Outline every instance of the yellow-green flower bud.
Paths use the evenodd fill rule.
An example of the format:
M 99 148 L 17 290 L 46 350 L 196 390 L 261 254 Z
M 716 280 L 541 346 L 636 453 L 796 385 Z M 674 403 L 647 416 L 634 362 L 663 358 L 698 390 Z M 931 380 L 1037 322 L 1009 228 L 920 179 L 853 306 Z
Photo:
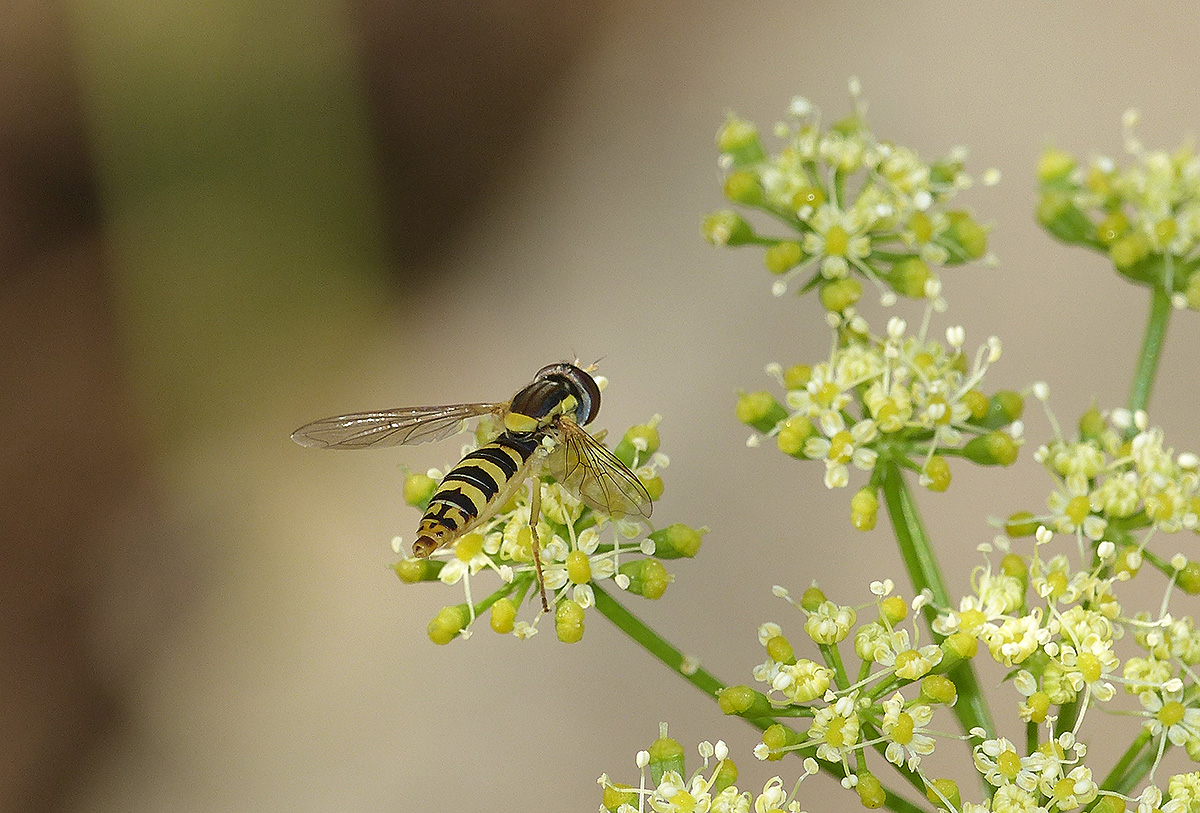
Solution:
M 465 604 L 443 607 L 433 619 L 428 623 L 427 634 L 431 641 L 439 645 L 446 645 L 457 636 L 460 631 L 466 627 L 470 620 L 469 611 Z
M 627 466 L 634 467 L 649 459 L 660 447 L 660 438 L 655 422 L 647 424 L 640 424 L 630 427 L 624 434 L 621 440 L 613 450 L 614 455 Z
M 764 433 L 771 431 L 779 422 L 787 417 L 787 412 L 769 392 L 762 391 L 747 393 L 740 393 L 736 409 L 738 420 Z
M 840 313 L 852 306 L 861 298 L 863 289 L 860 281 L 852 277 L 848 277 L 828 282 L 821 286 L 820 293 L 820 300 L 827 311 Z
M 681 744 L 672 738 L 663 736 L 655 740 L 648 750 L 650 758 L 648 765 L 653 784 L 658 785 L 665 773 L 672 771 L 681 776 L 685 776 L 685 765 L 684 750 Z
M 1127 218 L 1123 213 L 1117 211 L 1110 213 L 1100 221 L 1097 227 L 1097 237 L 1103 245 L 1110 246 L 1127 234 L 1130 228 L 1130 224 Z
M 1093 403 L 1081 416 L 1079 420 L 1079 428 L 1081 439 L 1086 440 L 1098 440 L 1103 434 L 1107 428 L 1106 423 L 1099 409 Z
M 639 480 L 647 491 L 652 500 L 656 501 L 661 498 L 665 488 L 665 484 L 661 477 L 656 475 L 648 477 L 639 475 Z
M 1193 737 L 1188 739 L 1185 744 L 1185 749 L 1190 759 L 1194 762 L 1200 762 L 1200 738 Z
M 868 531 L 875 528 L 879 503 L 874 489 L 870 487 L 864 487 L 855 494 L 850 503 L 851 513 L 851 524 L 860 531 Z
M 619 568 L 619 572 L 629 578 L 628 592 L 639 595 L 649 599 L 657 599 L 662 596 L 671 580 L 670 576 L 663 565 L 655 558 L 646 558 L 623 563 Z
M 409 473 L 405 478 L 403 486 L 403 498 L 406 504 L 423 510 L 427 508 L 430 499 L 438 486 L 438 482 L 425 474 Z
M 961 400 L 967 407 L 970 412 L 971 420 L 976 421 L 983 419 L 987 414 L 990 404 L 990 402 L 986 395 L 977 389 L 972 389 L 965 393 Z
M 1116 205 L 1120 203 L 1119 195 L 1114 188 L 1114 184 L 1117 174 L 1115 168 L 1104 168 L 1093 162 L 1087 169 L 1084 179 L 1083 187 L 1098 197 L 1106 199 L 1105 205 Z
M 625 784 L 604 785 L 602 800 L 603 808 L 610 813 L 616 813 L 622 805 L 636 809 L 638 794 L 636 790 Z
M 1083 242 L 1094 236 L 1094 226 L 1088 217 L 1075 203 L 1071 195 L 1059 190 L 1043 190 L 1036 211 L 1038 222 L 1052 235 L 1063 242 L 1070 244 Z
M 1022 417 L 1024 405 L 1024 398 L 1017 392 L 1002 389 L 992 396 L 987 416 L 980 423 L 988 429 L 997 429 L 1008 425 Z
M 724 688 L 717 693 L 717 702 L 722 712 L 727 715 L 735 715 L 750 719 L 755 719 L 772 715 L 775 710 L 766 695 L 746 685 L 739 685 Z
M 967 458 L 981 465 L 996 465 L 1007 466 L 1012 464 L 1017 459 L 1019 446 L 1015 439 L 1008 433 L 1001 431 L 993 431 L 989 433 L 973 438 L 964 445 L 963 453 Z
M 410 557 L 401 560 L 393 565 L 393 570 L 401 581 L 407 583 L 413 583 L 436 580 L 445 564 L 445 561 Z
M 1136 576 L 1143 561 L 1143 557 L 1139 546 L 1133 545 L 1125 545 L 1118 553 L 1116 560 L 1113 565 L 1114 572 L 1118 574 L 1122 573 L 1126 573 L 1131 577 Z
M 1184 293 L 1187 305 L 1187 307 L 1193 310 L 1200 310 L 1200 272 L 1193 271 L 1187 283 Z
M 953 681 L 942 675 L 929 675 L 922 679 L 920 692 L 921 698 L 930 703 L 940 704 L 950 706 L 955 704 L 957 697 L 957 687 Z
M 856 612 L 850 606 L 842 606 L 826 601 L 809 614 L 805 621 L 805 631 L 814 642 L 821 645 L 828 645 L 838 643 L 846 638 L 856 621 Z
M 940 455 L 934 454 L 927 462 L 923 471 L 925 478 L 925 485 L 930 491 L 943 492 L 948 489 L 951 479 L 951 473 L 949 465 L 945 458 Z
M 926 294 L 926 284 L 931 276 L 930 270 L 927 264 L 917 257 L 908 257 L 898 261 L 894 264 L 890 273 L 886 275 L 887 280 L 896 293 L 912 298 L 924 298 Z
M 742 166 L 759 162 L 766 158 L 755 125 L 748 121 L 731 116 L 719 130 L 716 139 L 718 149 L 732 158 L 734 166 Z
M 765 249 L 764 258 L 764 264 L 769 271 L 774 274 L 782 274 L 798 265 L 806 259 L 806 255 L 800 243 L 792 241 L 781 241 Z
M 716 246 L 740 246 L 751 242 L 756 238 L 753 229 L 747 221 L 735 212 L 728 210 L 721 210 L 712 213 L 705 217 L 702 226 L 702 234 L 705 240 Z
M 942 661 L 933 670 L 934 674 L 943 675 L 964 661 L 972 659 L 979 650 L 979 643 L 974 636 L 964 632 L 955 632 L 947 637 L 940 645 L 942 652 Z
M 879 779 L 868 771 L 862 770 L 857 773 L 858 783 L 855 788 L 862 806 L 868 809 L 878 809 L 886 803 L 886 793 Z
M 932 781 L 927 788 L 926 797 L 930 802 L 940 807 L 947 807 L 953 810 L 961 810 L 961 797 L 957 783 L 951 778 L 940 778 Z
M 762 742 L 769 749 L 766 759 L 770 761 L 777 761 L 783 758 L 787 751 L 780 750 L 797 744 L 801 741 L 802 735 L 779 724 L 774 724 L 766 729 L 762 736 Z
M 1008 536 L 1012 538 L 1017 538 L 1031 536 L 1036 533 L 1037 527 L 1041 524 L 1036 520 L 1031 512 L 1025 511 L 1014 512 L 1006 521 L 1005 526 L 1005 531 Z
M 800 604 L 803 609 L 808 612 L 813 612 L 822 604 L 826 601 L 826 596 L 817 586 L 813 585 L 806 589 L 801 598 Z
M 880 616 L 882 620 L 893 626 L 897 625 L 903 621 L 908 615 L 908 604 L 899 596 L 893 595 L 883 599 L 880 603 Z
M 654 554 L 657 558 L 666 560 L 682 558 L 692 558 L 697 554 L 701 546 L 703 534 L 707 533 L 707 527 L 698 530 L 681 523 L 675 523 L 667 527 L 655 531 L 648 536 L 655 544 Z
M 803 459 L 807 456 L 803 452 L 806 441 L 816 433 L 816 429 L 809 418 L 801 415 L 797 415 L 789 418 L 782 423 L 776 436 L 776 445 L 781 452 L 798 459 Z
M 1077 165 L 1075 157 L 1059 149 L 1047 146 L 1040 157 L 1037 166 L 1037 179 L 1043 183 L 1062 180 L 1068 177 Z
M 710 791 L 714 797 L 725 789 L 732 786 L 736 783 L 738 776 L 738 770 L 733 760 L 727 758 L 721 761 L 718 768 L 712 778 L 712 786 Z
M 558 639 L 565 643 L 576 643 L 584 636 L 584 618 L 585 612 L 582 606 L 574 600 L 567 599 L 558 603 L 555 609 L 555 628 Z
M 517 612 L 517 607 L 511 599 L 504 597 L 493 604 L 490 613 L 490 627 L 499 634 L 507 634 L 512 632 Z
M 793 648 L 787 638 L 781 635 L 775 635 L 768 639 L 765 646 L 768 657 L 777 663 L 792 665 L 796 663 L 796 660 Z
M 965 211 L 949 211 L 947 215 L 951 225 L 942 235 L 951 245 L 951 262 L 955 261 L 960 262 L 982 258 L 987 251 L 987 231 Z
M 918 211 L 911 216 L 908 223 L 908 227 L 911 232 L 917 244 L 923 245 L 929 242 L 933 236 L 933 223 L 928 214 Z
M 798 212 L 806 208 L 817 209 L 825 202 L 826 196 L 822 189 L 818 187 L 805 185 L 801 187 L 793 194 L 792 201 L 793 208 Z
M 1048 694 L 1044 691 L 1039 690 L 1030 695 L 1025 704 L 1028 708 L 1031 722 L 1040 724 L 1046 720 L 1051 704 L 1051 700 Z
M 811 378 L 812 370 L 811 366 L 806 364 L 797 364 L 789 367 L 783 373 L 783 383 L 786 389 L 791 390 L 796 390 L 805 388 Z
M 482 552 L 484 544 L 484 538 L 482 534 L 478 532 L 471 532 L 465 534 L 455 541 L 454 546 L 455 555 L 457 559 L 463 562 L 469 562 L 476 556 Z
M 1000 566 L 1001 572 L 1008 576 L 1013 577 L 1026 584 L 1028 577 L 1028 567 L 1024 558 L 1017 554 L 1013 553 L 1008 553 L 1002 558 Z
M 588 555 L 581 550 L 574 550 L 568 554 L 565 563 L 568 579 L 572 584 L 579 585 L 587 583 L 591 580 L 592 572 Z
M 1185 566 L 1178 572 L 1177 583 L 1188 595 L 1195 595 L 1200 592 L 1200 562 L 1193 560 L 1189 560 Z
M 726 177 L 724 185 L 724 192 L 727 198 L 735 202 L 750 206 L 756 206 L 762 203 L 763 197 L 763 191 L 758 178 L 755 173 L 745 170 L 735 170 Z
M 1091 813 L 1124 813 L 1128 809 L 1125 801 L 1118 797 L 1102 795 L 1090 809 Z
M 1149 255 L 1152 249 L 1149 238 L 1139 232 L 1131 232 L 1116 240 L 1109 248 L 1109 255 L 1117 270 L 1124 272 L 1130 270 Z

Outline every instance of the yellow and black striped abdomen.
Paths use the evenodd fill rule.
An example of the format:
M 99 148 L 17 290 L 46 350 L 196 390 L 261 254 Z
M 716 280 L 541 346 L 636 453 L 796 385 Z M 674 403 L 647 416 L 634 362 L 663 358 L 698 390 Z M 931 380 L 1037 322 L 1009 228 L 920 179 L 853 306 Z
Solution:
M 509 500 L 527 476 L 529 461 L 540 444 L 542 432 L 523 435 L 504 433 L 491 442 L 468 454 L 445 476 L 432 497 L 421 521 L 413 547 L 414 556 L 425 557 L 491 517 L 497 509 Z

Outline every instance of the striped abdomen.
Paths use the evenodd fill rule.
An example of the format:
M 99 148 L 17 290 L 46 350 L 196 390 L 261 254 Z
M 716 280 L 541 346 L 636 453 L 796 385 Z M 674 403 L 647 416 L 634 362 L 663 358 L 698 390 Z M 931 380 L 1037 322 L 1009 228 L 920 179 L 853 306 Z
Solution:
M 463 458 L 443 479 L 431 499 L 419 526 L 413 549 L 413 556 L 427 557 L 437 549 L 453 541 L 493 515 L 497 509 L 508 501 L 527 478 L 531 458 L 539 446 L 543 432 L 518 435 L 506 432 Z

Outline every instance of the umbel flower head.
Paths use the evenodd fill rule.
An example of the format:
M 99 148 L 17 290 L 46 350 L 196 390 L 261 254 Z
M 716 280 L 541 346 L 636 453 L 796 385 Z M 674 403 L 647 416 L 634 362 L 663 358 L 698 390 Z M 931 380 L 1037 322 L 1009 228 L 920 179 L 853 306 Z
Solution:
M 1147 149 L 1133 133 L 1139 115 L 1132 109 L 1124 116 L 1125 148 L 1134 161 L 1123 168 L 1108 156 L 1097 156 L 1083 165 L 1075 156 L 1053 147 L 1045 150 L 1037 167 L 1041 191 L 1037 212 L 1039 221 L 1055 238 L 1107 254 L 1117 271 L 1135 283 L 1153 286 L 1171 295 L 1176 307 L 1200 308 L 1200 158 L 1189 144 L 1170 152 Z
M 586 611 L 596 603 L 592 585 L 608 580 L 620 590 L 652 599 L 660 598 L 673 578 L 663 563 L 667 559 L 696 556 L 705 530 L 678 523 L 654 531 L 645 520 L 612 519 L 589 508 L 546 473 L 540 477 L 541 515 L 535 519 L 542 567 L 558 639 L 572 644 L 582 638 Z M 428 625 L 429 638 L 444 645 L 457 637 L 468 638 L 478 617 L 488 611 L 492 630 L 525 639 L 537 634 L 541 611 L 530 621 L 516 620 L 525 601 L 540 603 L 532 546 L 530 490 L 524 487 L 504 506 L 480 526 L 425 559 L 408 557 L 393 565 L 400 580 L 408 583 L 439 581 L 448 585 L 462 585 L 465 601 L 442 608 Z M 657 499 L 663 492 L 662 472 L 670 462 L 659 449 L 658 417 L 629 429 L 613 453 L 638 476 L 652 498 Z M 404 486 L 405 502 L 424 511 L 444 473 L 433 469 L 426 474 L 409 473 Z M 485 570 L 498 576 L 502 586 L 480 600 L 473 590 L 472 579 Z M 484 421 L 474 437 L 478 445 L 492 439 L 497 430 Z M 393 539 L 393 550 L 401 551 L 402 538 Z M 474 444 L 464 447 L 463 455 L 476 448 Z
M 685 769 L 685 751 L 680 743 L 667 735 L 667 725 L 661 724 L 659 737 L 647 750 L 639 751 L 635 761 L 640 773 L 639 786 L 615 783 L 605 774 L 597 779 L 602 791 L 601 810 L 611 813 L 741 813 L 775 811 L 779 813 L 799 813 L 802 809 L 798 796 L 802 781 L 818 771 L 815 760 L 807 760 L 800 778 L 789 792 L 779 776 L 771 778 L 759 792 L 741 790 L 737 785 L 738 771 L 723 741 L 700 743 L 697 749 L 702 764 L 688 776 Z
M 780 451 L 795 458 L 823 462 L 825 487 L 842 488 L 850 484 L 851 468 L 871 473 L 869 482 L 851 501 L 852 522 L 861 531 L 873 527 L 878 506 L 876 466 L 883 459 L 920 472 L 922 484 L 934 491 L 945 491 L 950 481 L 949 456 L 960 456 L 982 465 L 1010 465 L 1016 458 L 1020 442 L 1023 398 L 1016 393 L 1004 391 L 988 396 L 982 388 L 987 369 L 1001 355 L 1000 341 L 993 336 L 969 359 L 963 349 L 965 334 L 959 326 L 947 329 L 945 342 L 928 337 L 924 324 L 914 336 L 904 321 L 893 316 L 883 337 L 872 334 L 865 320 L 850 310 L 840 316 L 829 315 L 834 327 L 834 346 L 828 359 L 814 364 L 772 365 L 767 370 L 785 390 L 782 402 L 766 390 L 741 394 L 737 407 L 739 419 L 756 430 L 751 446 L 771 437 Z
M 973 182 L 964 171 L 965 149 L 955 149 L 949 157 L 927 164 L 911 149 L 878 140 L 867 126 L 857 80 L 851 80 L 852 114 L 824 129 L 817 108 L 805 98 L 792 99 L 787 120 L 776 125 L 775 134 L 785 143 L 778 152 L 768 155 L 753 124 L 731 115 L 716 137 L 725 177 L 724 193 L 732 202 L 769 215 L 783 231 L 773 235 L 760 232 L 733 209 L 714 212 L 704 220 L 703 235 L 713 245 L 758 245 L 765 248 L 764 264 L 777 278 L 772 288 L 780 296 L 797 280 L 801 294 L 816 287 L 827 310 L 841 312 L 861 298 L 864 279 L 876 287 L 885 304 L 900 296 L 940 300 L 939 271 L 986 255 L 987 231 L 965 210 L 949 208 L 954 196 Z
M 1191 452 L 1177 452 L 1166 445 L 1163 429 L 1151 425 L 1145 412 L 1131 414 L 1125 409 L 1102 412 L 1093 406 L 1079 419 L 1079 437 L 1070 441 L 1061 435 L 1038 449 L 1034 455 L 1055 482 L 1044 512 L 1018 512 L 1004 524 L 1009 537 L 1031 536 L 1039 526 L 1077 538 L 1079 545 L 1097 551 L 1105 541 L 1113 549 L 1112 571 L 1131 579 L 1146 560 L 1190 593 L 1200 592 L 1200 565 L 1189 561 L 1179 567 L 1171 555 L 1155 556 L 1150 545 L 1180 531 L 1200 532 L 1200 457 Z

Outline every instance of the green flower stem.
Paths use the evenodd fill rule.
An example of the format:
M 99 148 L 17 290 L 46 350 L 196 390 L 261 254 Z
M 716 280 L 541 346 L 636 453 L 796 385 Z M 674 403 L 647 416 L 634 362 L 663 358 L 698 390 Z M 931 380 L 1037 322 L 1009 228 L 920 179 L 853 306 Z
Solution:
M 597 610 L 631 638 L 668 667 L 711 698 L 727 685 L 702 668 L 698 668 L 689 673 L 683 669 L 684 655 L 608 594 L 599 584 L 592 582 Z
M 1151 770 L 1159 756 L 1157 747 L 1152 741 L 1150 747 L 1145 750 L 1132 765 L 1129 770 L 1115 785 L 1114 790 L 1119 793 L 1127 794 L 1141 782 Z
M 879 465 L 883 467 L 882 488 L 888 512 L 904 562 L 915 591 L 920 593 L 928 588 L 935 605 L 942 607 L 953 606 L 929 539 L 919 515 L 916 503 L 904 480 L 900 466 L 892 460 L 881 460 Z M 975 727 L 981 727 L 992 737 L 996 729 L 971 663 L 967 660 L 950 670 L 949 675 L 957 687 L 958 700 L 953 709 L 965 734 Z M 930 625 L 936 616 L 936 609 L 926 604 L 924 616 Z
M 1116 790 L 1118 785 L 1125 785 L 1126 773 L 1151 740 L 1151 734 L 1148 730 L 1143 729 L 1101 783 L 1100 788 L 1106 790 Z M 1134 783 L 1141 778 L 1137 777 Z
M 699 668 L 689 675 L 682 670 L 684 655 L 618 602 L 599 585 L 592 581 L 597 610 L 631 638 L 668 667 L 711 698 L 715 698 L 718 691 L 727 685 L 705 670 Z M 926 809 L 910 801 L 884 786 L 886 797 L 884 806 L 896 813 L 927 813 Z M 764 730 L 777 722 L 773 717 L 765 717 L 746 720 L 760 730 Z M 822 769 L 828 771 L 840 779 L 845 777 L 839 765 L 820 762 Z
M 1037 751 L 1039 743 L 1039 724 L 1035 722 L 1031 721 L 1026 723 L 1026 750 L 1027 754 L 1032 754 Z
M 1059 705 L 1059 711 L 1058 720 L 1056 724 L 1056 729 L 1060 731 L 1069 731 L 1073 730 L 1077 720 L 1080 708 L 1080 704 L 1078 699 Z
M 819 648 L 827 665 L 834 670 L 835 676 L 835 683 L 840 689 L 844 689 L 850 685 L 850 683 L 841 658 L 840 652 L 835 644 L 828 645 L 822 644 Z
M 1172 309 L 1170 292 L 1160 284 L 1152 286 L 1151 305 L 1128 406 L 1131 411 L 1143 410 L 1147 408 Z

